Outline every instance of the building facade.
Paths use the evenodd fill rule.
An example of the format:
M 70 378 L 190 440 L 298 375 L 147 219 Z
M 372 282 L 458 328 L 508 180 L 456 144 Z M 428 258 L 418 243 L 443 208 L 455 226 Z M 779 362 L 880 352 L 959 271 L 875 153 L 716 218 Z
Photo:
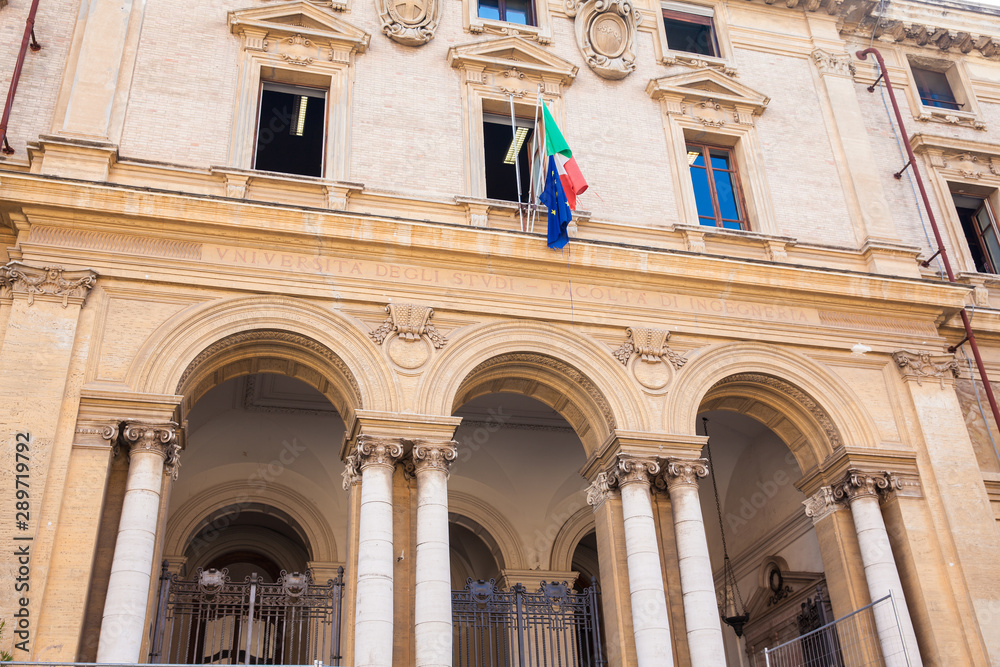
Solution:
M 402 665 L 546 664 L 716 667 L 764 664 L 763 652 L 840 617 L 867 608 L 870 664 L 1000 665 L 1000 439 L 962 330 L 961 311 L 969 312 L 988 372 L 1000 379 L 1000 10 L 961 1 L 786 0 L 189 0 L 42 0 L 7 132 L 12 152 L 0 159 L 0 542 L 0 646 L 16 659 L 47 662 Z M 545 247 L 545 211 L 526 205 L 539 164 L 534 127 L 544 100 L 588 179 L 562 252 Z M 2 83 L 10 83 L 30 2 L 10 0 L 0 9 Z M 958 281 L 947 282 L 903 147 L 913 148 Z M 909 133 L 893 122 L 884 77 L 859 51 L 873 45 L 883 54 Z M 841 624 L 837 643 L 835 664 L 862 664 Z M 502 598 L 520 614 L 486 622 L 476 615 Z M 521 622 L 533 594 L 545 619 Z M 745 615 L 739 635 L 719 618 Z

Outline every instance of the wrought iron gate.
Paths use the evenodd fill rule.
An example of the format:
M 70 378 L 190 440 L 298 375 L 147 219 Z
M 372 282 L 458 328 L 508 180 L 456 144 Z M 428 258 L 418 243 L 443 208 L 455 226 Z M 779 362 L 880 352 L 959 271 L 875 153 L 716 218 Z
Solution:
M 509 591 L 498 591 L 494 580 L 474 582 L 470 577 L 465 590 L 452 592 L 455 667 L 593 667 L 606 664 L 603 658 L 598 615 L 597 592 L 591 587 L 580 593 L 573 592 L 566 583 L 542 583 L 538 592 L 528 593 L 523 585 L 517 584 Z
M 303 574 L 282 572 L 276 583 L 265 583 L 255 574 L 238 583 L 230 582 L 227 570 L 198 570 L 195 580 L 185 580 L 176 575 L 168 575 L 164 564 L 149 659 L 150 663 L 250 665 L 308 664 L 320 661 L 327 665 L 341 665 L 340 639 L 341 613 L 344 589 L 343 568 L 338 569 L 338 578 L 323 584 L 315 584 L 309 571 Z

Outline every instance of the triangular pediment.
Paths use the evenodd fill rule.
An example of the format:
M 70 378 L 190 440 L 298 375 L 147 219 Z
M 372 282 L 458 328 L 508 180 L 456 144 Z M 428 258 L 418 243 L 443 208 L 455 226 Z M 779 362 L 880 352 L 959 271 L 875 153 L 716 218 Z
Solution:
M 764 110 L 770 101 L 768 97 L 733 78 L 715 69 L 703 68 L 696 70 L 667 76 L 652 80 L 647 86 L 647 93 L 655 99 L 675 99 L 679 101 L 702 101 L 711 100 L 728 105 L 752 108 L 758 114 Z
M 268 36 L 285 37 L 297 35 L 316 41 L 328 41 L 332 43 L 346 43 L 352 45 L 355 50 L 364 51 L 370 41 L 370 34 L 336 16 L 330 8 L 300 0 L 271 5 L 231 11 L 229 15 L 229 25 L 234 34 L 247 36 L 248 33 L 263 33 Z
M 540 78 L 557 78 L 563 83 L 569 83 L 576 75 L 578 68 L 568 61 L 547 50 L 538 44 L 515 36 L 488 40 L 456 46 L 449 49 L 448 58 L 451 65 L 457 68 L 475 67 L 487 71 L 496 71 L 514 68 L 526 74 L 532 74 Z

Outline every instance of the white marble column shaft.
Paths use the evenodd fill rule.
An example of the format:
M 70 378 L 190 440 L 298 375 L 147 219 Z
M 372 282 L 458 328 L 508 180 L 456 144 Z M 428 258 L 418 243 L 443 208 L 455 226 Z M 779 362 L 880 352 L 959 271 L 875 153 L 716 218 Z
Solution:
M 396 460 L 402 455 L 402 446 L 398 439 L 360 437 L 355 456 L 361 472 L 361 496 L 359 512 L 358 551 L 355 622 L 355 667 L 392 667 L 393 637 L 393 545 L 392 478 Z
M 162 480 L 166 463 L 170 471 L 176 471 L 177 451 L 175 422 L 151 424 L 127 421 L 123 424 L 119 444 L 129 448 L 129 468 L 104 610 L 98 647 L 97 662 L 114 663 L 139 663 L 142 640 L 145 635 L 145 619 L 153 562 Z M 118 435 L 116 429 L 108 435 Z
M 692 667 L 714 667 L 725 664 L 725 650 L 712 569 L 699 497 L 697 478 L 708 475 L 706 461 L 670 459 L 666 465 L 665 476 L 670 497 L 674 521 L 676 545 L 688 643 Z
M 921 658 L 907 604 L 879 503 L 878 491 L 890 489 L 892 484 L 889 474 L 870 474 L 849 470 L 846 480 L 834 489 L 838 496 L 848 498 L 855 527 L 871 600 L 875 601 L 891 593 L 895 606 L 895 613 L 890 605 L 883 603 L 874 609 L 875 621 L 887 667 L 899 667 L 921 664 Z M 905 657 L 900 650 L 900 634 L 906 653 Z
M 431 443 L 415 442 L 413 448 L 413 460 L 417 486 L 415 605 L 415 620 L 414 624 L 416 667 L 450 667 L 452 662 L 452 621 L 450 555 L 447 494 L 448 470 L 457 453 L 455 442 Z
M 638 667 L 672 667 L 674 663 L 669 623 L 660 558 L 652 510 L 650 491 L 651 478 L 659 472 L 659 464 L 653 459 L 621 458 L 619 462 L 617 474 L 621 493 L 631 606 Z

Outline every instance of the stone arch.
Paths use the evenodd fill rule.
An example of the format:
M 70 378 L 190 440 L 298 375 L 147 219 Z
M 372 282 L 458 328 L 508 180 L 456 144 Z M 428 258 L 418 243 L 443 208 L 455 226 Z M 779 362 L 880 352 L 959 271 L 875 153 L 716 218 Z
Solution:
M 693 357 L 678 375 L 665 416 L 665 428 L 670 432 L 695 434 L 698 413 L 706 409 L 725 409 L 742 412 L 766 424 L 779 435 L 794 454 L 801 470 L 806 471 L 817 465 L 837 449 L 847 445 L 872 448 L 878 444 L 876 425 L 860 406 L 860 401 L 842 380 L 805 356 L 771 345 L 754 342 L 738 342 L 705 348 Z
M 451 414 L 464 403 L 482 394 L 502 392 L 525 394 L 546 404 L 562 414 L 575 429 L 588 453 L 592 452 L 616 429 L 645 430 L 648 420 L 645 407 L 633 383 L 608 348 L 590 339 L 562 328 L 542 323 L 504 321 L 472 328 L 463 332 L 428 370 L 417 393 L 421 402 L 416 411 L 428 414 Z
M 523 547 L 516 531 L 507 519 L 490 505 L 473 495 L 461 492 L 449 491 L 449 513 L 469 519 L 488 533 L 499 552 L 494 554 L 502 569 L 526 569 L 527 565 Z M 475 527 L 468 524 L 461 524 L 475 532 Z M 489 544 L 491 540 L 484 540 Z
M 167 521 L 164 542 L 164 555 L 182 555 L 189 543 L 205 526 L 205 520 L 216 512 L 228 507 L 247 508 L 258 505 L 274 508 L 290 518 L 301 532 L 309 553 L 310 560 L 320 562 L 338 562 L 338 555 L 336 541 L 329 524 L 318 507 L 306 496 L 289 487 L 272 482 L 265 485 L 255 484 L 248 480 L 217 485 L 196 494 L 175 511 L 171 512 Z
M 562 526 L 554 539 L 550 554 L 549 569 L 555 571 L 572 571 L 573 556 L 578 544 L 583 537 L 595 529 L 595 521 L 593 509 L 588 505 L 575 512 Z
M 256 296 L 218 300 L 182 311 L 168 320 L 143 344 L 130 367 L 126 380 L 130 387 L 145 394 L 185 394 L 188 408 L 198 396 L 222 381 L 243 374 L 269 372 L 291 375 L 307 382 L 328 397 L 347 422 L 356 409 L 394 410 L 397 404 L 394 378 L 365 335 L 363 326 L 342 314 L 300 299 L 272 296 Z

